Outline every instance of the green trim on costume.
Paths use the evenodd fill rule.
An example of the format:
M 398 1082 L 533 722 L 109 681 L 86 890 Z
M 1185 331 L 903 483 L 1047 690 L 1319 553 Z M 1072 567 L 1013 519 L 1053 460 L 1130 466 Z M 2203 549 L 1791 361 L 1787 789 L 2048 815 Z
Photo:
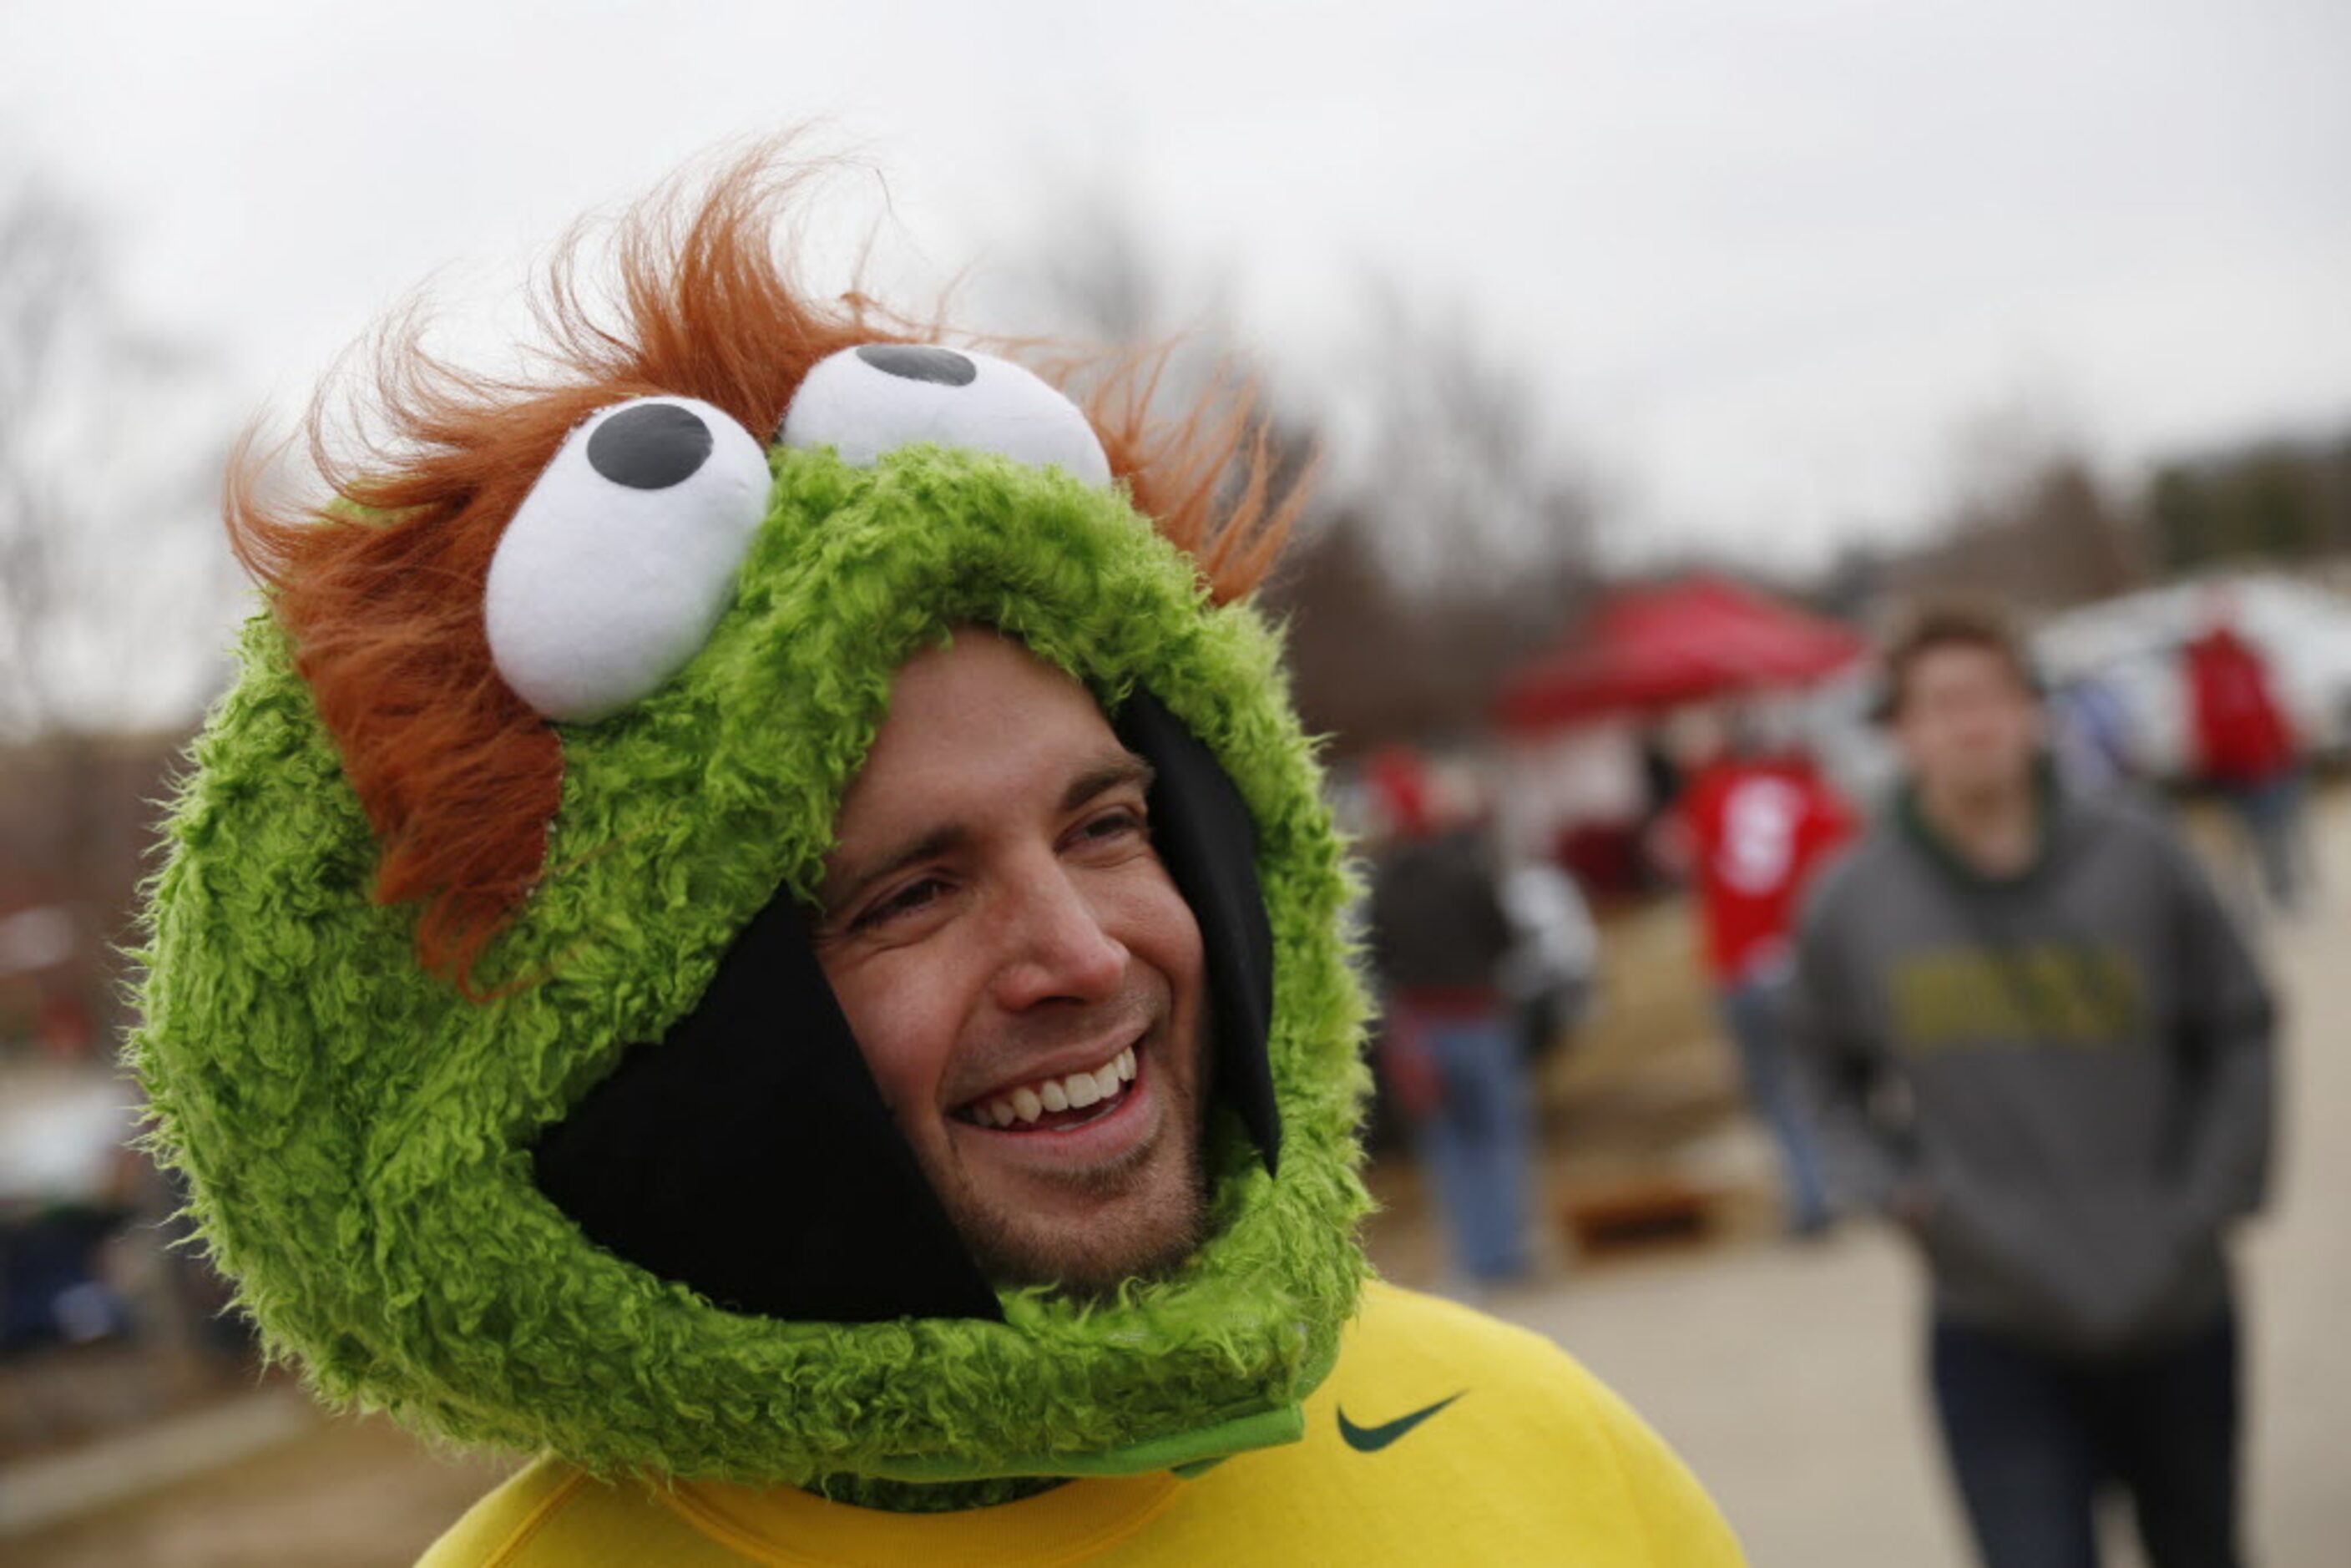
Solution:
M 1116 494 L 987 455 L 913 447 L 856 469 L 827 452 L 774 450 L 770 511 L 740 572 L 735 600 L 700 654 L 656 694 L 601 724 L 561 728 L 567 769 L 543 881 L 481 969 L 491 1000 L 471 1003 L 413 962 L 413 911 L 370 902 L 377 847 L 277 624 L 265 615 L 246 626 L 241 678 L 213 712 L 169 824 L 170 858 L 154 888 L 143 1022 L 130 1056 L 153 1103 L 153 1146 L 187 1178 L 204 1239 L 277 1358 L 300 1362 L 316 1391 L 455 1443 L 555 1453 L 591 1471 L 805 1485 L 841 1475 L 927 1479 L 1130 1473 L 1294 1437 L 1298 1405 L 1329 1371 L 1366 1269 L 1353 1233 L 1368 1203 L 1355 1171 L 1364 1000 L 1340 933 L 1350 884 L 1310 747 L 1287 703 L 1276 635 L 1250 607 L 1211 605 L 1194 566 Z M 841 796 L 872 744 L 900 664 L 964 622 L 992 624 L 1083 682 L 1110 709 L 1143 682 L 1217 756 L 1252 811 L 1277 960 L 1271 1061 L 1285 1136 L 1278 1180 L 1232 1127 L 1211 1138 L 1214 1237 L 1178 1273 L 1090 1303 L 1033 1288 L 1004 1296 L 1006 1322 L 789 1322 L 732 1313 L 593 1247 L 532 1185 L 528 1146 L 639 1040 L 656 1040 L 699 998 L 729 940 L 780 886 L 812 892 Z
M 1071 1478 L 1129 1476 L 1160 1471 L 1194 1472 L 1236 1453 L 1301 1441 L 1307 1430 L 1302 1405 L 1291 1404 L 1188 1432 L 1142 1441 L 1096 1454 L 1064 1453 L 1010 1458 L 985 1469 L 915 1458 L 886 1462 L 872 1473 L 892 1479 L 917 1482 L 955 1482 L 1005 1475 Z

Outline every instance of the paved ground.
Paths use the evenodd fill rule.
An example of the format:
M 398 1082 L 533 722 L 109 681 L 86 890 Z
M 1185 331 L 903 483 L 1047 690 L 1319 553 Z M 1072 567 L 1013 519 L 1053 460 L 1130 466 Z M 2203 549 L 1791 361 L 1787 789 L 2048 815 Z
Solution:
M 303 1434 L 251 1457 L 16 1541 L 0 1540 L 0 1561 L 17 1568 L 373 1568 L 411 1563 L 444 1527 L 503 1475 L 506 1466 L 444 1459 L 429 1454 L 399 1430 L 380 1420 L 330 1422 L 305 1411 Z
M 1493 1306 L 1558 1338 L 1619 1388 L 1677 1446 L 1717 1494 L 1760 1568 L 1962 1568 L 1965 1560 L 1927 1427 L 1917 1358 L 1918 1286 L 1908 1257 L 1887 1237 L 1856 1232 L 1812 1247 L 1747 1239 L 1569 1270 L 1549 1287 Z M 2317 918 L 2267 933 L 2274 967 L 2294 1009 L 2280 1207 L 2253 1236 L 2249 1259 L 2253 1366 L 2252 1516 L 2262 1561 L 2274 1568 L 2313 1568 L 2343 1561 L 2351 1524 L 2351 1475 L 2342 1457 L 2351 1423 L 2351 1336 L 2339 1326 L 2351 1291 L 2351 1232 L 2342 1210 L 2351 1188 L 2351 1143 L 2333 1130 L 2351 1118 L 2351 1061 L 2341 1048 L 2351 1007 L 2351 801 L 2331 807 L 2323 841 L 2335 900 Z M 299 1437 L 204 1476 L 0 1545 L 0 1558 L 21 1568 L 230 1568 L 404 1563 L 499 1471 L 431 1457 L 381 1423 L 310 1419 Z M 1374 1248 L 1390 1271 L 1410 1281 L 1429 1271 L 1433 1249 L 1405 1205 L 1374 1228 Z M 1669 1102 L 1648 1125 L 1719 1093 L 1719 1072 L 1692 1089 L 1673 1075 L 1627 1094 L 1663 1092 Z M 1745 1160 L 1735 1139 L 1717 1162 L 1733 1171 Z

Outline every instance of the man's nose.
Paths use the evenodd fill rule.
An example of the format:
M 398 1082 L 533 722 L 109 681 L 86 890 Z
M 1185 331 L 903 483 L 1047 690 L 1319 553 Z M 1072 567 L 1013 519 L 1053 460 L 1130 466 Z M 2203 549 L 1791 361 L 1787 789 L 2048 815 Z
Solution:
M 1009 1011 L 1057 999 L 1094 1002 L 1115 997 L 1124 981 L 1129 952 L 1105 927 L 1092 902 L 1057 859 L 1020 875 L 998 910 L 1005 947 L 997 979 L 998 1000 Z

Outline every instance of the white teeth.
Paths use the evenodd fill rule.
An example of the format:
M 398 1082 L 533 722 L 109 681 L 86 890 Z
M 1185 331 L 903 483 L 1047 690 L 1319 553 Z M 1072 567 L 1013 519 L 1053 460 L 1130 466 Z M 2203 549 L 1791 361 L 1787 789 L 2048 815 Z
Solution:
M 1138 1072 L 1134 1049 L 1129 1046 L 1101 1068 L 1024 1085 L 972 1104 L 967 1113 L 981 1126 L 1006 1127 L 1017 1123 L 1034 1124 L 1044 1114 L 1092 1106 L 1116 1098 Z

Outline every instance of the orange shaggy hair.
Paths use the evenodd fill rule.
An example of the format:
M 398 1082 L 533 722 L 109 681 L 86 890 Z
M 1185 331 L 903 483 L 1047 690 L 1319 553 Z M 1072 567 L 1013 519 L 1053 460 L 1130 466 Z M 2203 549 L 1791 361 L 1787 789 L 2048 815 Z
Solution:
M 801 298 L 777 260 L 770 235 L 802 176 L 764 147 L 727 165 L 696 199 L 673 186 L 627 214 L 611 236 L 620 319 L 611 323 L 583 298 L 578 277 L 585 235 L 577 230 L 559 251 L 532 305 L 542 335 L 537 376 L 504 379 L 467 372 L 428 353 L 416 312 L 396 319 L 380 338 L 371 386 L 381 434 L 351 458 L 332 452 L 325 392 L 312 403 L 303 432 L 332 497 L 325 504 L 280 509 L 261 498 L 269 459 L 248 433 L 229 465 L 223 507 L 234 551 L 270 596 L 379 843 L 377 902 L 423 901 L 416 938 L 419 961 L 466 987 L 478 957 L 539 879 L 564 765 L 557 733 L 507 686 L 494 667 L 481 607 L 490 562 L 506 524 L 569 432 L 599 408 L 657 392 L 703 399 L 765 440 L 816 362 L 861 342 L 919 340 L 906 322 L 851 294 L 828 307 Z M 1246 595 L 1268 570 L 1304 497 L 1301 485 L 1282 486 L 1253 397 L 1217 392 L 1165 425 L 1149 417 L 1165 351 L 1091 366 L 1074 360 L 1047 369 L 1063 380 L 1098 371 L 1084 403 L 1114 472 L 1161 532 L 1194 557 L 1218 602 Z

